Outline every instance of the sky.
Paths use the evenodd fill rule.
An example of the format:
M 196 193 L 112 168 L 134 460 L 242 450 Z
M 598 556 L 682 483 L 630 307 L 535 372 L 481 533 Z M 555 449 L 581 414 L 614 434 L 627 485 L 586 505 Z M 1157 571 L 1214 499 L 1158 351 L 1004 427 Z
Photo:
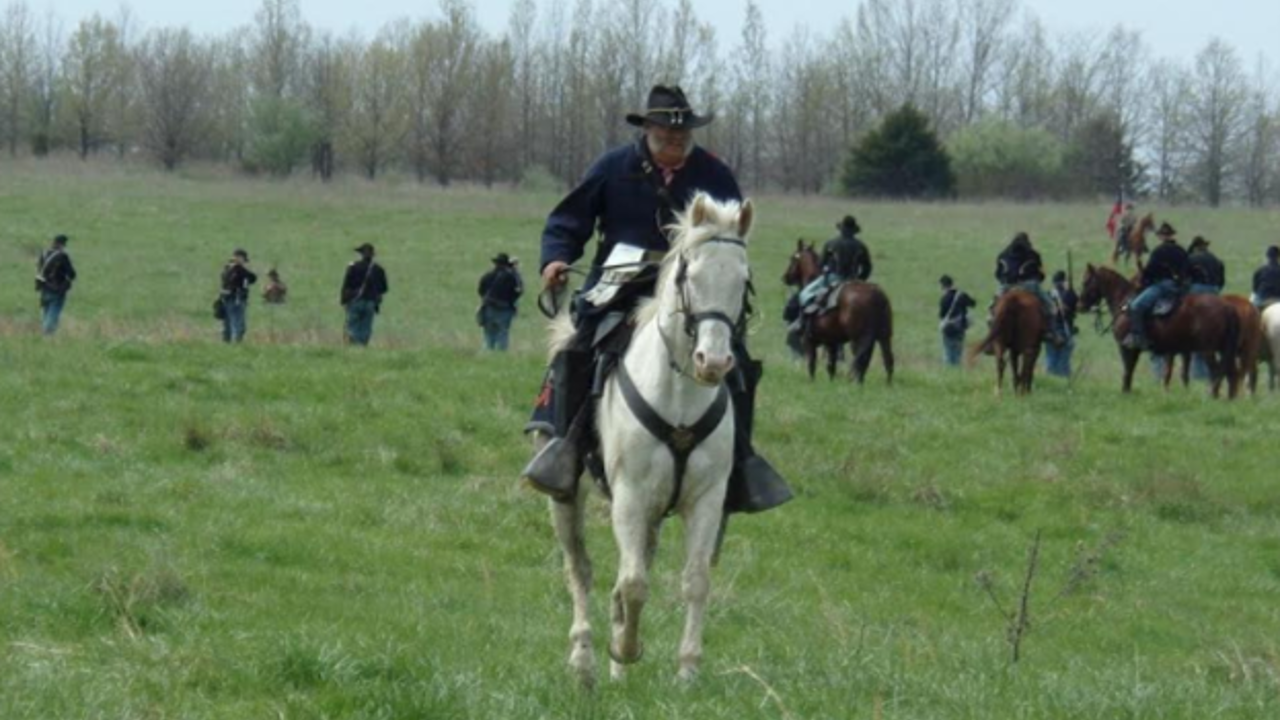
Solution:
M 1249 70 L 1261 53 L 1271 63 L 1280 64 L 1280 0 L 1019 0 L 1022 8 L 1035 13 L 1053 33 L 1103 33 L 1117 24 L 1139 30 L 1157 55 L 1189 61 L 1212 37 L 1219 37 L 1235 47 Z M 311 25 L 343 34 L 353 27 L 369 37 L 386 23 L 401 19 L 438 16 L 438 4 L 433 0 L 301 0 L 303 15 Z M 222 33 L 251 22 L 261 0 L 221 0 L 197 3 L 179 0 L 128 0 L 127 5 L 143 27 L 186 26 L 199 33 Z M 854 16 L 857 0 L 756 0 L 765 18 L 771 42 L 787 37 L 797 25 L 804 25 L 821 37 L 842 18 Z M 695 0 L 696 13 L 705 21 L 716 20 L 722 52 L 737 43 L 747 0 Z M 120 12 L 121 0 L 25 0 L 41 16 L 51 9 L 69 27 L 95 12 L 111 17 Z M 505 31 L 512 0 L 472 0 L 480 23 L 493 34 Z M 552 0 L 538 0 L 540 10 Z M 572 8 L 573 0 L 564 0 Z

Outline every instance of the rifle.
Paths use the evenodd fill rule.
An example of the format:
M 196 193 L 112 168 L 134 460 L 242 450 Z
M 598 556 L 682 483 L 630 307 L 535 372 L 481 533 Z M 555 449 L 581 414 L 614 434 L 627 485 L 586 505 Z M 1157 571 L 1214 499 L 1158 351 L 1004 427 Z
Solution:
M 1067 271 L 1068 289 L 1074 293 L 1074 280 L 1072 254 L 1070 247 L 1067 251 Z

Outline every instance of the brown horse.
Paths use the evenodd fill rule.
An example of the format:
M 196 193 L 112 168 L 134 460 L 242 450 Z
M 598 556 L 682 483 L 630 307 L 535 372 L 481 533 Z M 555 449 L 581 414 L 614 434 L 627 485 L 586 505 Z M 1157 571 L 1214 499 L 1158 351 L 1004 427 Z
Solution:
M 1214 295 L 1186 295 L 1168 318 L 1150 320 L 1147 336 L 1151 342 L 1151 354 L 1168 356 L 1195 353 L 1202 353 L 1210 369 L 1213 396 L 1218 398 L 1223 377 L 1228 380 L 1230 398 L 1236 397 L 1239 390 L 1239 367 L 1237 362 L 1241 330 L 1239 316 L 1228 302 Z M 1097 309 L 1104 301 L 1113 317 L 1113 334 L 1118 344 L 1128 334 L 1129 320 L 1126 306 L 1137 290 L 1135 285 L 1113 270 L 1090 264 L 1086 269 L 1080 301 L 1080 309 L 1085 312 Z M 1123 392 L 1130 392 L 1135 368 L 1142 350 L 1119 346 L 1124 367 Z M 1172 371 L 1172 363 L 1166 363 L 1164 382 L 1167 388 Z
M 1237 351 L 1239 366 L 1238 372 L 1242 381 L 1246 382 L 1251 395 L 1257 395 L 1258 365 L 1261 360 L 1264 342 L 1261 314 L 1248 298 L 1237 295 L 1224 295 L 1220 297 L 1234 309 L 1239 319 L 1240 327 L 1239 345 Z M 1181 355 L 1182 363 L 1181 379 L 1184 388 L 1190 385 L 1190 353 Z
M 894 357 L 892 349 L 892 309 L 888 297 L 876 284 L 858 281 L 844 283 L 834 291 L 839 293 L 835 310 L 814 316 L 809 320 L 808 331 L 803 341 L 811 379 L 815 377 L 818 347 L 824 347 L 827 353 L 827 369 L 830 378 L 834 379 L 839 351 L 845 344 L 850 344 L 852 352 L 850 378 L 862 384 L 873 356 L 875 345 L 879 344 L 888 382 L 892 384 L 894 369 Z M 786 284 L 804 288 L 821 273 L 820 261 L 813 245 L 799 240 L 783 278 Z
M 1112 264 L 1116 266 L 1122 257 L 1126 265 L 1132 257 L 1140 268 L 1143 257 L 1148 251 L 1145 239 L 1148 232 L 1154 229 L 1155 221 L 1153 213 L 1149 213 L 1143 217 L 1131 228 L 1126 236 L 1116 240 L 1111 259 Z
M 969 351 L 969 361 L 971 365 L 978 355 L 990 349 L 996 357 L 997 369 L 996 395 L 1002 394 L 1007 351 L 1011 367 L 1015 394 L 1021 395 L 1030 394 L 1044 331 L 1044 321 L 1039 298 L 1026 290 L 1012 289 L 999 298 L 994 308 L 990 331 L 984 339 Z

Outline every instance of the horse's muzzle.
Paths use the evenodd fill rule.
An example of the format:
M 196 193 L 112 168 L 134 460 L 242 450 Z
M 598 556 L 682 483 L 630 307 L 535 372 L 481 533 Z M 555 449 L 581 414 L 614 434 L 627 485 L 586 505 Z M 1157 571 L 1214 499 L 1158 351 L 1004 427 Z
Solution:
M 713 359 L 706 353 L 699 351 L 694 353 L 693 361 L 694 369 L 694 379 L 701 384 L 708 386 L 719 385 L 732 370 L 735 363 L 735 359 L 731 352 L 722 358 Z

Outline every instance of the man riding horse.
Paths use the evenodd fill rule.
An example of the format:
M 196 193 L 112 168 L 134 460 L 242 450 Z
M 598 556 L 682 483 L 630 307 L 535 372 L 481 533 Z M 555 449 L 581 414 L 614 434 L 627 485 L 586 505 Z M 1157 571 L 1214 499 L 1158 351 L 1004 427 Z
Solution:
M 1054 301 L 1043 289 L 1041 285 L 1046 278 L 1041 257 L 1034 248 L 1027 233 L 1019 231 L 998 257 L 995 277 L 1000 284 L 998 296 L 1002 296 L 1013 288 L 1026 291 L 1039 299 L 1043 321 L 1045 341 L 1056 346 L 1064 345 L 1068 338 L 1060 333 L 1054 320 L 1056 313 L 1056 306 Z
M 678 86 L 656 86 L 651 89 L 645 114 L 628 114 L 626 122 L 643 130 L 638 140 L 606 152 L 588 171 L 583 180 L 550 213 L 542 237 L 542 275 L 545 292 L 558 299 L 571 264 L 583 256 L 597 229 L 601 240 L 581 292 L 575 294 L 571 308 L 575 331 L 574 340 L 554 357 L 526 432 L 532 433 L 538 453 L 522 475 L 536 489 L 563 503 L 574 498 L 584 462 L 598 475 L 604 471 L 595 460 L 594 404 L 630 337 L 630 315 L 640 301 L 653 295 L 658 272 L 657 264 L 671 245 L 667 229 L 699 190 L 721 201 L 743 199 L 733 174 L 723 162 L 694 143 L 692 131 L 711 122 L 714 117 L 697 115 Z M 789 501 L 792 493 L 783 478 L 752 448 L 751 435 L 755 392 L 763 366 L 748 356 L 743 328 L 737 327 L 733 341 L 736 364 L 728 380 L 736 422 L 734 461 L 726 502 L 728 512 L 759 512 Z
M 1201 236 L 1196 236 L 1188 248 L 1190 268 L 1190 284 L 1189 292 L 1193 294 L 1205 294 L 1220 295 L 1226 283 L 1225 269 L 1223 263 L 1209 249 L 1210 241 Z
M 823 273 L 802 290 L 799 298 L 803 308 L 810 308 L 828 295 L 830 291 L 846 282 L 856 280 L 867 281 L 874 267 L 867 247 L 857 236 L 861 229 L 854 217 L 847 214 L 836 227 L 840 233 L 824 245 L 822 259 Z M 807 310 L 810 314 L 814 310 Z
M 1151 254 L 1142 272 L 1141 280 L 1143 289 L 1127 306 L 1130 323 L 1128 335 L 1122 340 L 1122 346 L 1133 349 L 1146 349 L 1150 346 L 1145 331 L 1147 316 L 1162 300 L 1176 301 L 1191 278 L 1192 273 L 1189 255 L 1177 242 L 1176 230 L 1167 221 L 1158 228 L 1157 236 L 1163 241 Z
M 1254 272 L 1252 284 L 1252 303 L 1261 310 L 1274 303 L 1280 302 L 1280 247 L 1274 245 L 1267 248 L 1265 254 L 1266 262 Z

